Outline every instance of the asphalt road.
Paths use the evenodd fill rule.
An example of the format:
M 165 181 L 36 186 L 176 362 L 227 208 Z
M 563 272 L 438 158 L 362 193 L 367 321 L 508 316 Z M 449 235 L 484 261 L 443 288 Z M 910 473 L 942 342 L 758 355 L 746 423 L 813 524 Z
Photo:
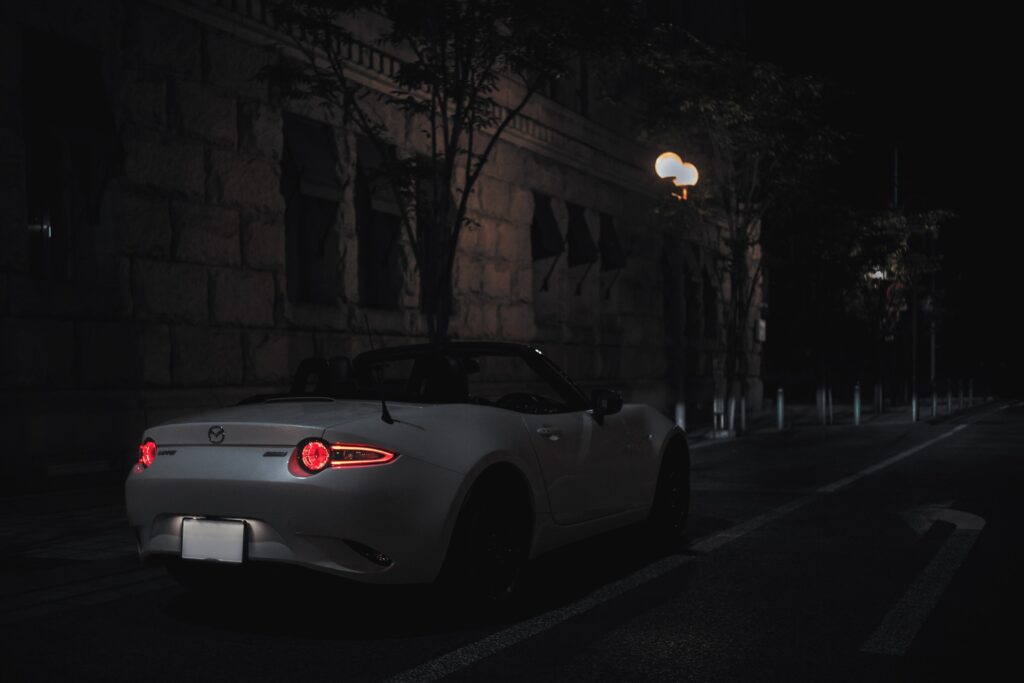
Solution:
M 0 676 L 1 680 L 428 680 L 446 676 L 468 680 L 929 680 L 1014 678 L 1024 600 L 1021 487 L 1024 482 L 1024 404 L 1001 402 L 935 424 L 876 421 L 867 425 L 812 428 L 699 445 L 693 452 L 694 499 L 688 544 L 669 553 L 653 549 L 637 529 L 628 529 L 543 557 L 531 566 L 524 595 L 508 613 L 481 617 L 459 614 L 427 590 L 355 588 L 309 572 L 269 574 L 239 596 L 207 601 L 178 587 L 159 571 L 138 566 L 120 505 L 74 506 L 65 498 L 7 505 L 0 527 Z

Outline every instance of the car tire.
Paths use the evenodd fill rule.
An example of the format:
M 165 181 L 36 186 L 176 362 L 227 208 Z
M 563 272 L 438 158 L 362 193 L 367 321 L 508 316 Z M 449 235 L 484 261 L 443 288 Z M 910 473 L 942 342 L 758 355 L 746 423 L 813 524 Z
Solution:
M 689 454 L 685 443 L 677 441 L 667 448 L 662 461 L 649 520 L 651 529 L 658 541 L 669 544 L 675 544 L 684 539 L 690 504 L 690 469 Z
M 529 510 L 514 486 L 495 479 L 478 482 L 470 491 L 457 520 L 441 580 L 442 587 L 450 594 L 474 609 L 485 608 L 508 603 L 516 592 L 528 558 L 531 532 Z

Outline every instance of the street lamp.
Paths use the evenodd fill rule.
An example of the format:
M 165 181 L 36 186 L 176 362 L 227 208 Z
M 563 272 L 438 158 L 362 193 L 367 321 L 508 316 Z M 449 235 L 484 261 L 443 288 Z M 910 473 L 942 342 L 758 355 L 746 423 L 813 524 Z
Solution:
M 657 157 L 655 164 L 655 171 L 660 178 L 672 178 L 673 183 L 676 187 L 681 188 L 681 193 L 673 192 L 672 196 L 680 200 L 687 200 L 687 189 L 697 184 L 699 176 L 697 169 L 693 164 L 683 161 L 679 155 L 673 152 L 664 152 Z
M 659 178 L 671 178 L 674 186 L 680 189 L 680 192 L 673 191 L 671 196 L 682 202 L 687 199 L 687 189 L 698 182 L 698 171 L 694 165 L 683 161 L 679 155 L 673 152 L 664 152 L 658 156 L 655 162 L 655 170 Z M 686 406 L 684 396 L 685 374 L 685 363 L 680 359 L 676 372 L 676 395 L 675 416 L 677 425 L 685 431 L 686 425 Z M 683 345 L 680 345 L 680 354 L 683 354 Z M 666 230 L 666 243 L 669 238 Z

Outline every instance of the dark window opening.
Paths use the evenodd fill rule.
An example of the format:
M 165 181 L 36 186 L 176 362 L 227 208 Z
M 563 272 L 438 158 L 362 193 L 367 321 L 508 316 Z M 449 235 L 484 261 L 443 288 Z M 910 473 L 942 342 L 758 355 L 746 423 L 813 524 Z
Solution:
M 341 185 L 337 175 L 338 161 L 333 129 L 326 124 L 286 113 L 284 120 L 284 143 L 282 188 L 285 200 L 287 289 L 289 301 L 300 303 L 334 304 L 338 295 L 339 238 L 336 226 L 338 208 L 342 198 Z
M 594 241 L 586 220 L 583 207 L 568 203 L 568 230 L 567 234 L 568 250 L 568 265 L 572 267 L 597 262 L 599 255 L 598 248 Z
M 92 233 L 100 221 L 100 207 L 107 182 L 113 173 L 120 155 L 99 53 L 77 46 L 56 35 L 27 31 L 24 37 L 23 103 L 25 118 L 26 193 L 29 240 L 29 272 L 34 278 L 65 281 L 72 277 L 76 252 L 93 248 L 96 238 Z
M 447 267 L 448 250 L 457 210 L 454 197 L 445 189 L 435 192 L 433 174 L 433 167 L 428 157 L 420 160 L 417 182 L 416 230 L 419 249 L 419 262 L 421 301 L 421 310 L 429 314 L 444 304 L 450 304 L 452 293 L 451 272 Z M 447 210 L 436 206 L 445 196 L 449 197 Z M 439 212 L 445 212 L 447 218 L 441 220 Z
M 593 265 L 599 258 L 598 248 L 594 241 L 587 223 L 583 207 L 568 203 L 568 229 L 567 233 L 568 253 L 567 261 L 570 267 L 581 265 L 586 265 L 587 267 L 575 286 L 575 295 L 581 295 L 582 287 Z
M 357 147 L 355 202 L 358 246 L 359 298 L 361 305 L 371 308 L 399 309 L 404 280 L 400 239 L 402 227 L 401 214 L 388 178 L 384 161 L 372 143 L 364 138 L 360 138 Z
M 626 255 L 620 241 L 611 215 L 603 213 L 600 216 L 600 224 L 599 243 L 602 271 L 619 270 L 625 268 L 627 262 Z
M 613 217 L 605 213 L 601 213 L 600 217 L 598 246 L 601 260 L 601 273 L 610 273 L 610 275 L 602 277 L 603 298 L 608 301 L 611 297 L 611 292 L 621 272 L 625 268 L 627 260 L 616 230 Z

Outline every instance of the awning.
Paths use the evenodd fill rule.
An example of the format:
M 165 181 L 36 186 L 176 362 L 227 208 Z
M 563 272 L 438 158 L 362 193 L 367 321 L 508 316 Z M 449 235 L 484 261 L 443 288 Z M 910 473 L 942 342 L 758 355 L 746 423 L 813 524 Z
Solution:
M 537 260 L 560 255 L 564 250 L 564 242 L 551 207 L 550 197 L 534 192 L 534 210 L 531 231 L 532 259 Z

